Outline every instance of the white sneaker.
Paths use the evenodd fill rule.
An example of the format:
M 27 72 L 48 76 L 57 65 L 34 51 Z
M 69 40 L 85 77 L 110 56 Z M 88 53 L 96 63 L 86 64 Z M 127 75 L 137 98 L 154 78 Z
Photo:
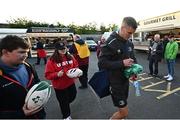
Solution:
M 164 78 L 169 78 L 170 74 L 167 74 L 169 75 L 164 76 Z
M 72 120 L 71 116 L 68 117 L 62 120 Z
M 173 80 L 173 76 L 172 78 L 171 74 L 167 80 L 168 81 L 172 81 Z

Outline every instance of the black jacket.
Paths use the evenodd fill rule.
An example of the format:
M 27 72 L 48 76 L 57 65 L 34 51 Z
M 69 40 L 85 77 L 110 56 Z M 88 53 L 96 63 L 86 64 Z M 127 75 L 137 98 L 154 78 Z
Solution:
M 132 42 L 128 40 L 125 40 L 121 37 L 115 32 L 113 32 L 108 39 L 104 45 L 105 46 L 102 46 L 100 55 L 98 63 L 98 65 L 100 69 L 104 69 L 108 70 L 109 78 L 111 86 L 112 85 L 114 85 L 118 87 L 118 85 L 124 82 L 127 82 L 128 80 L 124 75 L 124 71 L 126 68 L 123 63 L 123 60 L 128 58 L 132 58 L 136 63 L 136 57 L 135 59 L 134 53 L 133 51 L 134 47 Z
M 41 42 L 37 42 L 37 49 L 44 49 L 43 43 Z
M 8 74 L 0 67 L 0 118 L 16 119 L 23 119 L 32 118 L 30 119 L 39 118 L 44 118 L 45 116 L 45 112 L 43 108 L 40 112 L 39 112 L 31 116 L 26 117 L 23 112 L 22 108 L 25 102 L 25 98 L 27 93 L 32 86 L 40 81 L 37 75 L 37 74 L 31 65 L 27 63 L 25 63 L 25 65 L 29 75 L 29 80 L 28 84 L 26 88 L 21 85 L 12 75 Z
M 150 47 L 154 47 L 153 46 L 155 42 L 155 41 L 151 44 L 150 44 L 149 48 L 149 52 L 148 55 L 149 53 L 148 57 L 150 57 L 147 59 L 154 59 L 158 61 L 162 61 L 161 60 L 163 57 L 163 43 L 161 41 L 157 42 L 156 52 L 155 50 L 154 54 L 152 54 L 152 49 L 151 51 Z

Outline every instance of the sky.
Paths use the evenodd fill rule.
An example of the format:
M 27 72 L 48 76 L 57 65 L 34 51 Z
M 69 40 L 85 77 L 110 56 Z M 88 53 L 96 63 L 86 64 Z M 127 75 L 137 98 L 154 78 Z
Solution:
M 0 15 L 0 23 L 7 23 L 8 20 L 19 18 L 25 18 L 28 20 L 39 22 L 45 22 L 51 24 L 55 24 L 59 22 L 65 25 L 74 23 L 76 25 L 82 25 L 91 23 L 95 23 L 98 25 L 102 25 L 115 24 L 119 25 L 123 17 L 130 16 L 134 17 L 137 21 L 146 19 L 173 12 L 180 11 L 180 0 L 1 0 Z

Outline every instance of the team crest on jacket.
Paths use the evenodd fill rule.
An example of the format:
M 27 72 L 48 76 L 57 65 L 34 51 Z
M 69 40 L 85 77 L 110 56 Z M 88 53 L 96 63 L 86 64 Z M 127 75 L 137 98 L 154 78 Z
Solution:
M 121 50 L 119 49 L 118 48 L 117 53 L 121 53 Z
M 130 47 L 128 47 L 128 51 L 132 51 L 132 48 Z
M 120 99 L 119 104 L 121 106 L 125 105 L 125 103 L 122 99 L 121 101 Z

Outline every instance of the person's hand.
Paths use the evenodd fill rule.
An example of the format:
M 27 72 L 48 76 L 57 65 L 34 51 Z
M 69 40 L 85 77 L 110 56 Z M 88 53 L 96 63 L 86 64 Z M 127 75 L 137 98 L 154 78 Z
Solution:
M 136 81 L 137 79 L 137 75 L 135 74 L 133 74 L 129 79 L 133 81 Z
M 79 77 L 83 75 L 83 71 L 80 75 L 79 73 L 77 77 Z
M 25 116 L 29 116 L 34 114 L 40 111 L 41 109 L 42 111 L 42 107 L 39 108 L 39 107 L 33 109 L 29 109 L 27 108 L 27 104 L 25 103 L 23 107 L 23 111 L 25 115 Z
M 62 70 L 58 72 L 57 75 L 59 77 L 61 77 L 64 73 L 64 71 Z
M 134 62 L 134 60 L 130 58 L 126 59 L 125 60 L 124 58 L 123 63 L 125 67 L 130 67 Z

